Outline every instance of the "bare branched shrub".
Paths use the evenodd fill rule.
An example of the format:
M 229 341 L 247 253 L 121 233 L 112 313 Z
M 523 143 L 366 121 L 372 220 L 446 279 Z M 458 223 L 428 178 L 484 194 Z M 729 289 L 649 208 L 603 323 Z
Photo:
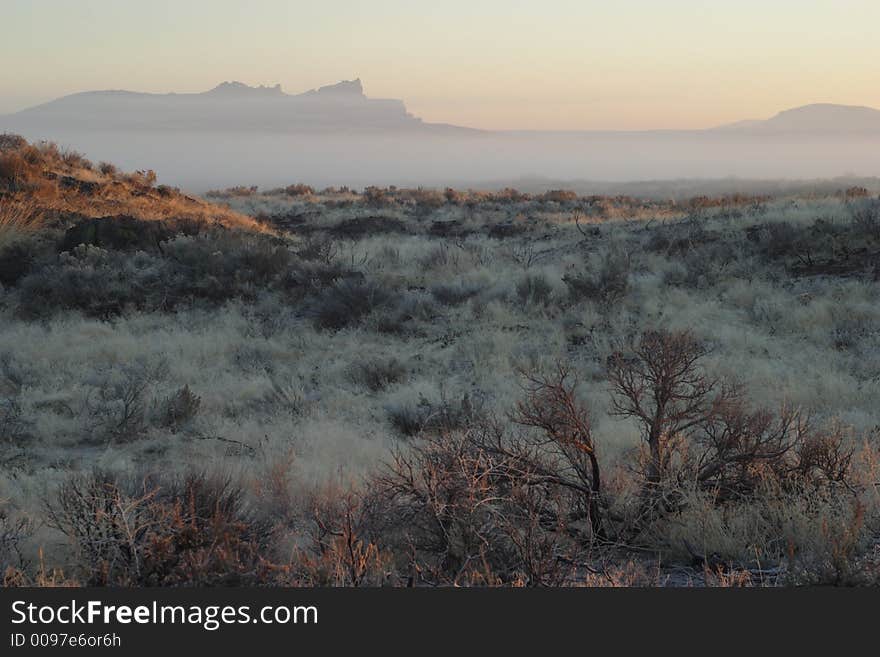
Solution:
M 699 362 L 707 351 L 689 332 L 650 331 L 643 334 L 631 351 L 614 353 L 608 360 L 608 372 L 613 394 L 612 409 L 617 415 L 634 418 L 640 426 L 648 451 L 646 478 L 647 484 L 656 485 L 672 474 L 673 460 L 677 458 L 678 478 L 685 476 L 716 492 L 720 500 L 733 495 L 752 495 L 767 478 L 778 482 L 846 483 L 853 456 L 853 448 L 847 445 L 841 431 L 818 431 L 798 409 L 784 407 L 777 413 L 764 409 L 751 410 L 740 387 L 713 379 L 706 374 Z
M 549 374 L 525 374 L 525 396 L 510 418 L 525 430 L 511 433 L 500 423 L 472 419 L 465 430 L 426 432 L 408 450 L 397 453 L 386 471 L 373 479 L 370 488 L 387 506 L 385 515 L 398 523 L 382 537 L 392 541 L 394 555 L 408 554 L 404 570 L 409 570 L 413 579 L 427 583 L 561 585 L 577 576 L 597 539 L 604 538 L 600 468 L 588 410 L 576 395 L 577 380 L 562 364 Z
M 518 454 L 519 458 L 526 457 L 532 460 L 531 471 L 545 471 L 544 476 L 557 485 L 580 493 L 584 499 L 583 508 L 587 513 L 592 530 L 598 536 L 604 536 L 601 509 L 601 473 L 596 446 L 592 436 L 592 427 L 589 410 L 577 397 L 577 380 L 566 366 L 559 364 L 551 375 L 524 373 L 526 381 L 526 398 L 519 402 L 512 418 L 517 424 L 540 430 L 542 434 L 536 444 L 539 450 L 544 450 L 557 464 L 555 469 L 546 465 L 527 449 Z M 517 445 L 521 451 L 527 442 L 521 442 Z M 506 450 L 507 455 L 516 455 L 516 451 Z
M 23 569 L 27 567 L 27 559 L 22 551 L 24 541 L 33 534 L 33 522 L 23 515 L 16 518 L 11 517 L 5 508 L 0 508 L 0 574 L 8 569 Z
M 328 265 L 332 264 L 338 255 L 338 247 L 335 241 L 324 236 L 314 235 L 309 235 L 303 239 L 301 246 L 296 252 L 297 256 L 303 260 L 316 261 Z
M 17 445 L 21 443 L 27 435 L 27 421 L 23 416 L 21 405 L 16 399 L 9 397 L 0 397 L 0 446 L 7 445 Z
M 590 557 L 591 541 L 589 510 L 584 505 L 591 494 L 570 471 L 542 446 L 544 439 L 507 437 L 499 425 L 488 425 L 465 432 L 427 435 L 405 451 L 397 452 L 386 471 L 370 479 L 369 488 L 381 503 L 386 524 L 381 528 L 380 546 L 393 552 L 398 568 L 412 583 L 435 585 L 559 585 L 570 583 Z
M 146 477 L 138 481 L 124 482 L 107 473 L 73 476 L 60 489 L 47 508 L 50 525 L 61 532 L 70 540 L 85 582 L 90 585 L 154 586 L 211 585 L 255 583 L 258 579 L 261 553 L 267 550 L 270 527 L 254 517 L 245 504 L 242 490 L 226 479 L 213 479 L 201 474 L 189 474 L 180 479 L 162 480 Z
M 306 539 L 296 551 L 285 573 L 287 579 L 299 586 L 380 586 L 394 583 L 392 555 L 381 549 L 369 538 L 376 523 L 375 511 L 371 506 L 372 498 L 354 490 L 340 490 L 336 486 L 314 492 L 306 502 L 305 535 Z
M 571 272 L 565 275 L 562 280 L 567 286 L 570 300 L 575 303 L 587 299 L 597 302 L 603 309 L 608 309 L 619 303 L 626 295 L 629 290 L 629 276 L 631 265 L 630 256 L 623 251 L 611 250 L 604 256 L 598 269 L 594 271 Z
M 692 454 L 695 480 L 717 492 L 720 500 L 733 495 L 751 495 L 768 479 L 784 480 L 794 474 L 796 470 L 806 476 L 815 463 L 818 468 L 826 464 L 825 458 L 831 458 L 831 445 L 818 438 L 812 439 L 810 422 L 795 409 L 784 408 L 777 414 L 764 409 L 751 411 L 738 391 L 728 390 L 716 403 L 711 412 L 691 435 L 697 449 Z M 803 458 L 798 458 L 798 450 L 803 450 Z
M 633 418 L 638 422 L 649 451 L 646 480 L 653 484 L 660 482 L 668 468 L 674 451 L 674 441 L 684 432 L 704 422 L 713 409 L 715 392 L 718 388 L 718 382 L 708 377 L 698 363 L 707 351 L 692 334 L 686 332 L 676 333 L 659 330 L 645 332 L 631 349 L 614 353 L 609 358 L 607 364 L 609 380 L 612 387 L 612 409 L 616 415 Z
M 853 226 L 859 234 L 876 239 L 880 239 L 880 199 L 874 199 L 876 200 L 864 201 L 851 209 Z
M 415 584 L 491 584 L 519 579 L 515 547 L 506 535 L 501 519 L 509 514 L 509 478 L 499 469 L 496 461 L 475 447 L 465 433 L 430 437 L 407 451 L 396 454 L 386 473 L 378 476 L 371 483 L 372 489 L 389 501 L 390 517 L 396 519 L 399 535 L 399 553 L 408 557 L 402 568 Z
M 86 400 L 86 409 L 92 442 L 121 443 L 133 441 L 142 435 L 146 427 L 146 409 L 145 394 L 151 382 L 150 374 L 142 367 L 131 366 L 118 373 L 109 374 L 97 385 L 97 394 Z

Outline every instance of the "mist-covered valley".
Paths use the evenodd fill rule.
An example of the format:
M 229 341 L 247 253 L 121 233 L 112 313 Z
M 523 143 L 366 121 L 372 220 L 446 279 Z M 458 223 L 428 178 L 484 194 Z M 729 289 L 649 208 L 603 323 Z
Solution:
M 847 106 L 812 105 L 785 111 L 765 121 L 749 121 L 709 130 L 641 131 L 490 131 L 424 122 L 407 111 L 403 100 L 369 98 L 360 80 L 351 80 L 299 94 L 286 94 L 278 87 L 252 87 L 239 83 L 224 83 L 207 92 L 190 94 L 146 94 L 118 91 L 80 93 L 0 118 L 0 129 L 18 133 L 33 141 L 48 140 L 79 151 L 95 161 L 108 160 L 130 169 L 154 169 L 162 182 L 196 192 L 236 185 L 271 187 L 299 182 L 321 187 L 384 185 L 471 188 L 500 188 L 522 179 L 544 179 L 548 188 L 563 182 L 619 183 L 625 181 L 692 179 L 807 179 L 880 175 L 880 111 Z

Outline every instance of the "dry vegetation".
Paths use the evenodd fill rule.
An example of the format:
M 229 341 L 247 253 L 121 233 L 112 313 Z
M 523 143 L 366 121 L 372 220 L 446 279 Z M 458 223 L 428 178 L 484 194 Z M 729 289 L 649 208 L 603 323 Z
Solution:
M 142 220 L 186 220 L 219 224 L 227 227 L 254 230 L 259 228 L 250 218 L 181 193 L 178 189 L 163 185 L 156 185 L 156 174 L 151 170 L 123 173 L 110 163 L 94 164 L 75 152 L 62 150 L 53 143 L 31 144 L 16 135 L 0 134 L 0 193 L 4 199 L 0 210 L 0 241 L 10 225 L 38 217 L 46 227 L 62 226 L 77 218 L 131 217 Z
M 155 186 L 150 174 L 125 175 L 49 146 L 35 147 L 9 136 L 0 138 L 0 556 L 8 585 L 551 585 L 866 585 L 880 582 L 880 201 L 861 188 L 809 199 L 737 196 L 669 202 L 578 195 L 394 189 L 235 188 L 210 194 L 230 205 L 222 208 Z

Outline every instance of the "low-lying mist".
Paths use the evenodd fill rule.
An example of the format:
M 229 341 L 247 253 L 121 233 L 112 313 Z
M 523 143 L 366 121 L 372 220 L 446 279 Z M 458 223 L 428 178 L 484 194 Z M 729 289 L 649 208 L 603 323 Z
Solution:
M 161 182 L 200 192 L 213 188 L 235 185 L 275 186 L 298 181 L 317 186 L 344 185 L 359 187 L 370 185 L 481 187 L 500 187 L 526 177 L 565 180 L 611 181 L 736 178 L 765 179 L 825 178 L 846 175 L 875 176 L 880 174 L 880 135 L 764 135 L 685 131 L 626 132 L 435 134 L 401 133 L 264 134 L 133 131 L 40 134 L 23 129 L 18 131 L 31 140 L 49 139 L 82 152 L 91 159 L 114 161 L 128 169 L 155 169 Z

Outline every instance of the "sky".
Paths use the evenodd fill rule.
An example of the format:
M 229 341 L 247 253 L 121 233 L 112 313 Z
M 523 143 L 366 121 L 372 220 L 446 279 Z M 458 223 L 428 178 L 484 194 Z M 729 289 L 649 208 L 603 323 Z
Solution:
M 0 62 L 0 113 L 11 112 L 73 92 L 98 89 L 124 89 L 153 92 L 204 91 L 227 79 L 255 85 L 280 83 L 289 94 L 360 76 L 368 96 L 404 99 L 410 112 L 424 119 L 488 129 L 614 129 L 703 128 L 743 119 L 766 118 L 781 110 L 819 101 L 880 107 L 880 0 L 539 0 L 453 0 L 418 2 L 413 0 L 313 1 L 257 0 L 0 0 Z

